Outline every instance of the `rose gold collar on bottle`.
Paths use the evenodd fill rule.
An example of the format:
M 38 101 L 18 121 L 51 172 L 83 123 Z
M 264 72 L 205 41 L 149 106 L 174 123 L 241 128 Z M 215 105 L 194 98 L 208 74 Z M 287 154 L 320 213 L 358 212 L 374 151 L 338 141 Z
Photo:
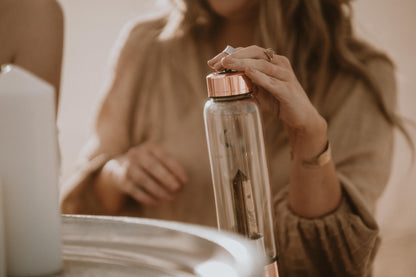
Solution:
M 240 95 L 248 93 L 253 91 L 253 86 L 251 82 L 245 74 L 241 72 L 226 72 L 217 72 L 209 74 L 206 78 L 207 82 L 208 94 L 209 97 L 226 97 L 236 95 Z

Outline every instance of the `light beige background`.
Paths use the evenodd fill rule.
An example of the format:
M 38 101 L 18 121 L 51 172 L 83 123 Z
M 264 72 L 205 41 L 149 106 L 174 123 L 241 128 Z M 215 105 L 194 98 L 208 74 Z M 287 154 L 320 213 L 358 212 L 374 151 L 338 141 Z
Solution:
M 133 17 L 162 9 L 161 1 L 142 0 L 61 0 L 66 20 L 65 49 L 61 99 L 58 120 L 63 161 L 62 174 L 63 181 L 70 175 L 77 155 L 86 139 L 98 96 L 101 91 L 108 69 L 108 58 L 117 36 L 125 22 Z M 398 276 L 416 277 L 416 166 L 409 168 L 410 154 L 402 138 L 398 135 L 392 176 L 388 188 L 380 201 L 377 216 L 383 233 L 383 243 L 376 262 L 375 275 L 379 277 Z M 357 32 L 363 37 L 370 40 L 380 48 L 386 50 L 397 64 L 397 72 L 399 84 L 399 107 L 401 114 L 416 120 L 416 75 L 416 21 L 415 17 L 416 7 L 416 0 L 359 0 L 354 2 Z

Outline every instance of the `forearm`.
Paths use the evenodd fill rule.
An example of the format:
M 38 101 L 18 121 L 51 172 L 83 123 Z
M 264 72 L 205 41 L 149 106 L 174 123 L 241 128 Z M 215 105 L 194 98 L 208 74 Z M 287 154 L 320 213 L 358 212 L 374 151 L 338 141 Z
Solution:
M 114 160 L 109 160 L 103 167 L 96 175 L 93 184 L 94 188 L 94 192 L 97 196 L 103 206 L 107 211 L 111 213 L 115 213 L 119 211 L 122 207 L 126 199 L 126 195 L 121 191 L 113 184 L 118 181 L 115 175 L 115 170 L 117 170 L 118 166 L 117 162 Z
M 341 200 L 342 193 L 341 186 L 336 173 L 335 166 L 332 159 L 323 165 L 311 168 L 304 165 L 304 161 L 307 161 L 323 151 L 327 143 L 327 137 L 326 132 L 327 126 L 325 120 L 318 115 L 315 120 L 307 128 L 290 135 L 292 148 L 292 159 L 289 192 L 289 205 L 294 212 L 303 217 L 314 218 L 322 216 L 329 213 L 337 208 Z

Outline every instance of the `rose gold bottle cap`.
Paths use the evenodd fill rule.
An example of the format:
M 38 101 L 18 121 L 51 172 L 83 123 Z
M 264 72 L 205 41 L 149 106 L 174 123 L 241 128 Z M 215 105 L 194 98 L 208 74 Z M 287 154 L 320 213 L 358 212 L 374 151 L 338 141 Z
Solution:
M 217 72 L 209 74 L 206 78 L 207 82 L 208 94 L 209 97 L 224 97 L 236 95 L 240 95 L 248 93 L 253 91 L 253 85 L 249 79 L 244 73 L 240 72 Z

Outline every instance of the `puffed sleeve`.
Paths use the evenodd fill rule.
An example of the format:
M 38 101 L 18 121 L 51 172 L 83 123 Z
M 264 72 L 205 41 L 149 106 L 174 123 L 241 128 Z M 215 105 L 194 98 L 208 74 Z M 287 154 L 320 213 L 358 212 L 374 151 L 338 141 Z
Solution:
M 61 199 L 61 209 L 63 213 L 92 214 L 101 214 L 105 212 L 102 207 L 92 188 L 92 179 L 108 160 L 127 151 L 130 146 L 134 110 L 141 90 L 141 81 L 152 50 L 157 32 L 161 24 L 160 19 L 146 22 L 128 24 L 118 42 L 116 49 L 115 65 L 107 86 L 98 106 L 98 112 L 94 122 L 90 137 L 79 156 L 76 169 L 68 181 L 63 184 L 60 195 Z
M 378 226 L 374 218 L 375 205 L 386 185 L 390 174 L 393 143 L 393 126 L 383 116 L 379 108 L 379 103 L 362 80 L 346 79 L 331 90 L 332 95 L 327 100 L 326 106 L 329 106 L 332 114 L 328 119 L 328 137 L 331 144 L 333 158 L 336 166 L 337 174 L 343 189 L 343 197 L 341 203 L 337 209 L 328 215 L 313 219 L 302 218 L 291 211 L 287 201 L 287 188 L 274 197 L 274 207 L 276 222 L 276 234 L 279 248 L 280 260 L 279 264 L 281 276 L 371 276 L 371 266 L 380 243 Z M 394 109 L 396 100 L 396 92 L 393 65 L 381 59 L 374 59 L 367 64 L 367 68 L 381 90 L 380 97 L 389 109 Z M 342 94 L 341 90 L 347 88 L 347 93 Z

